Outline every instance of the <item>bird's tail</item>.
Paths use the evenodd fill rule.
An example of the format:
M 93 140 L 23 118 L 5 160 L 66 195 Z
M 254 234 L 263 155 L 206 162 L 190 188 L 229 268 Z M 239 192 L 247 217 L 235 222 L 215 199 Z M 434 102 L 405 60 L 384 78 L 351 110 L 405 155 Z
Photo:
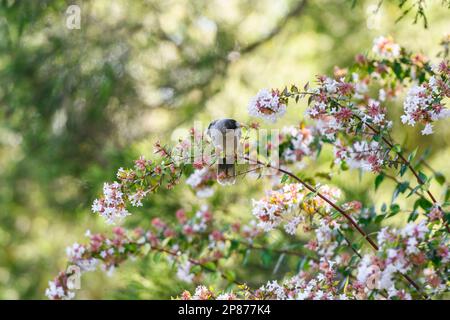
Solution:
M 236 181 L 236 167 L 234 163 L 219 163 L 217 167 L 217 180 L 219 184 L 224 185 L 231 185 L 235 183 Z

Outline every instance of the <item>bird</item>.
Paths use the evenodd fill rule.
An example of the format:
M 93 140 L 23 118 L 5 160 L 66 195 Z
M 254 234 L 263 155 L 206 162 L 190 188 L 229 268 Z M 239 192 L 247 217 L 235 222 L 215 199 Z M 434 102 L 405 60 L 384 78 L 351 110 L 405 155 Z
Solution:
M 238 152 L 239 141 L 241 136 L 241 127 L 237 120 L 226 118 L 224 119 L 218 119 L 211 122 L 208 127 L 207 132 L 208 135 L 211 139 L 217 153 L 221 152 L 217 164 L 217 180 L 220 185 L 231 185 L 236 183 L 236 160 Z

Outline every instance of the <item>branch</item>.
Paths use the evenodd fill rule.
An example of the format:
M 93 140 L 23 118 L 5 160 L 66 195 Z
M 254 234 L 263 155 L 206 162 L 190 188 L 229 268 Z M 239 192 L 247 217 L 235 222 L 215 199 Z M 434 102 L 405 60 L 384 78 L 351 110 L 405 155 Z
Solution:
M 364 240 L 368 242 L 375 251 L 379 250 L 378 246 L 362 228 L 355 222 L 353 218 L 348 215 L 345 211 L 336 204 L 330 200 L 313 187 L 291 172 L 278 167 L 273 166 L 269 163 L 265 164 L 258 159 L 254 160 L 248 157 L 244 156 L 243 159 L 249 161 L 253 162 L 257 164 L 264 165 L 270 168 L 274 169 L 287 175 L 297 181 L 310 191 L 314 193 L 319 197 L 326 202 L 348 220 L 351 225 L 363 236 Z M 402 273 L 400 274 L 426 299 L 429 297 L 424 293 L 422 291 L 418 284 L 407 275 Z

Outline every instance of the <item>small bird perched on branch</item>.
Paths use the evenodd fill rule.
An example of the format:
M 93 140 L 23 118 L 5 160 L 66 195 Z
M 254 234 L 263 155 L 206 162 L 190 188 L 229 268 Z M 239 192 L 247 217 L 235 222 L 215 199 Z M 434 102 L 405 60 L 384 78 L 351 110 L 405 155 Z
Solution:
M 219 119 L 211 122 L 208 128 L 207 133 L 216 149 L 220 154 L 217 165 L 217 180 L 220 185 L 230 185 L 235 183 L 236 179 L 236 161 L 238 153 L 239 143 L 241 132 L 240 125 L 235 119 Z

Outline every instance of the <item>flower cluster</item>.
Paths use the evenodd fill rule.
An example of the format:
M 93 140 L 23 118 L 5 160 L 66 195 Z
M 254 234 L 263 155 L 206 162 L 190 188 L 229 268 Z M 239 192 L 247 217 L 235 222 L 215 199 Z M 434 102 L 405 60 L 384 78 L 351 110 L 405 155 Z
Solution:
M 391 37 L 385 37 L 381 36 L 374 39 L 372 51 L 378 56 L 384 59 L 394 59 L 399 57 L 401 52 L 401 47 L 397 44 L 394 41 Z
M 179 209 L 172 220 L 153 217 L 149 230 L 113 228 L 113 237 L 88 234 L 90 242 L 86 245 L 76 243 L 67 249 L 69 265 L 78 268 L 81 273 L 98 269 L 110 273 L 126 259 L 152 252 L 162 254 L 168 262 L 177 266 L 176 276 L 181 281 L 198 285 L 207 279 L 202 272 L 212 272 L 237 287 L 232 291 L 216 293 L 205 285 L 198 286 L 194 293 L 184 291 L 179 298 L 188 300 L 227 299 L 408 299 L 430 296 L 439 298 L 448 292 L 448 275 L 450 263 L 450 243 L 448 237 L 447 214 L 448 202 L 439 203 L 429 189 L 430 179 L 421 171 L 415 171 L 420 163 L 411 164 L 416 154 L 403 155 L 404 150 L 391 137 L 392 122 L 388 118 L 387 108 L 391 98 L 398 97 L 400 90 L 413 80 L 418 83 L 410 89 L 405 101 L 402 122 L 413 126 L 417 123 L 425 124 L 424 134 L 432 133 L 432 122 L 449 115 L 444 103 L 450 95 L 448 62 L 441 63 L 437 68 L 431 68 L 425 56 L 408 53 L 389 38 L 380 37 L 375 40 L 373 50 L 377 58 L 359 56 L 353 69 L 335 68 L 333 77 L 318 76 L 316 89 L 305 86 L 303 92 L 293 85 L 290 90 L 261 90 L 248 106 L 250 115 L 274 122 L 286 112 L 288 100 L 308 97 L 307 115 L 316 123 L 312 126 L 286 127 L 279 136 L 280 148 L 276 149 L 272 142 L 265 146 L 268 152 L 279 152 L 282 168 L 259 158 L 260 145 L 250 151 L 251 142 L 245 141 L 244 154 L 254 157 L 247 173 L 265 169 L 278 171 L 271 190 L 261 199 L 252 201 L 252 220 L 248 223 L 229 221 L 232 216 L 214 217 L 212 211 L 220 200 L 216 196 L 210 205 L 195 206 L 189 211 Z M 162 187 L 171 188 L 188 172 L 186 183 L 194 189 L 198 198 L 210 197 L 214 191 L 215 175 L 210 156 L 205 150 L 210 146 L 200 130 L 191 130 L 189 137 L 171 149 L 157 142 L 155 152 L 161 158 L 154 161 L 139 158 L 132 169 L 118 169 L 116 182 L 104 184 L 102 197 L 94 201 L 92 210 L 105 218 L 108 223 L 114 223 L 129 215 L 127 205 L 138 207 L 145 205 L 145 198 Z M 363 205 L 360 201 L 341 202 L 341 190 L 319 183 L 315 179 L 330 178 L 331 174 L 320 172 L 309 178 L 305 172 L 298 176 L 288 170 L 291 165 L 304 165 L 305 158 L 317 156 L 327 142 L 334 147 L 334 161 L 344 170 L 348 167 L 377 173 L 375 188 L 387 177 L 397 184 L 390 205 L 381 206 L 382 215 L 377 213 L 374 205 Z M 271 281 L 257 289 L 251 289 L 239 281 L 231 270 L 220 271 L 243 256 L 247 260 L 251 250 L 261 252 L 261 264 L 270 267 L 275 254 L 279 257 L 273 273 L 279 272 L 283 259 L 301 259 L 297 272 L 284 275 L 285 280 Z M 408 196 L 418 197 L 404 227 L 399 229 L 388 227 L 379 230 L 376 242 L 367 231 L 380 227 L 386 218 L 405 212 L 394 200 L 408 189 L 412 190 Z M 46 294 L 50 299 L 69 299 L 74 298 L 73 269 L 67 269 L 50 282 Z M 280 234 L 279 239 L 269 239 L 266 233 L 281 226 L 288 235 Z M 404 173 L 409 169 L 420 183 L 413 188 Z M 401 166 L 397 176 L 389 174 L 388 169 L 397 170 L 399 162 Z M 300 229 L 304 232 L 301 237 L 295 237 Z M 257 129 L 257 125 L 250 125 L 249 129 Z
M 185 290 L 179 298 L 183 300 L 234 300 L 238 299 L 255 300 L 337 300 L 358 299 L 358 290 L 349 284 L 344 291 L 339 286 L 340 282 L 334 267 L 335 262 L 322 259 L 319 263 L 313 264 L 310 272 L 302 272 L 292 277 L 285 280 L 280 284 L 277 280 L 269 281 L 266 284 L 255 290 L 249 290 L 246 286 L 239 291 L 233 292 L 216 293 L 204 286 L 198 286 L 193 294 Z
M 254 216 L 256 216 L 259 221 L 259 227 L 266 231 L 270 231 L 280 225 L 283 221 L 287 221 L 285 227 L 287 231 L 292 234 L 295 233 L 296 227 L 303 220 L 297 215 L 290 219 L 288 218 L 289 214 L 298 209 L 300 209 L 300 205 L 304 197 L 303 188 L 300 184 L 291 184 L 289 185 L 285 185 L 282 189 L 274 191 L 269 191 L 265 197 L 259 200 L 252 200 L 253 208 L 252 212 Z
M 449 251 L 450 243 L 446 236 L 439 233 L 434 233 L 427 225 L 426 220 L 422 220 L 417 223 L 411 222 L 400 230 L 384 228 L 378 233 L 378 240 L 379 250 L 376 255 L 370 254 L 365 255 L 358 265 L 357 274 L 357 282 L 364 283 L 371 279 L 372 285 L 364 289 L 367 296 L 373 293 L 374 291 L 379 292 L 385 290 L 390 298 L 410 299 L 411 295 L 398 287 L 396 277 L 401 274 L 413 273 L 424 285 L 425 290 L 432 294 L 437 294 L 448 290 L 446 284 L 450 258 Z M 438 261 L 438 263 L 426 268 L 430 261 Z M 435 250 L 429 250 L 431 246 L 436 246 Z
M 382 146 L 376 141 L 366 141 L 356 141 L 350 146 L 343 146 L 339 140 L 334 147 L 335 163 L 340 164 L 344 161 L 351 169 L 360 169 L 367 171 L 379 172 L 385 163 L 385 153 Z
M 112 224 L 116 222 L 131 214 L 126 210 L 122 189 L 122 185 L 117 182 L 111 183 L 113 184 L 104 183 L 103 192 L 103 197 L 95 200 L 92 206 L 92 211 L 99 214 L 101 216 L 106 219 L 107 223 Z
M 286 103 L 285 99 L 281 96 L 278 90 L 261 89 L 255 97 L 250 100 L 248 107 L 248 111 L 250 115 L 261 118 L 270 122 L 276 122 L 278 118 L 282 117 L 286 111 Z
M 212 188 L 212 184 L 216 179 L 216 175 L 214 171 L 209 167 L 205 167 L 201 169 L 197 169 L 186 179 L 186 184 L 190 185 L 196 192 L 196 196 L 200 198 L 208 198 L 214 194 L 214 189 Z
M 200 130 L 195 128 L 191 128 L 188 136 L 184 139 L 180 139 L 176 145 L 172 149 L 170 154 L 170 158 L 176 166 L 184 164 L 192 164 L 194 168 L 198 169 L 202 169 L 206 166 L 211 164 L 213 160 L 211 156 L 213 153 L 214 149 L 210 143 L 210 140 L 205 137 L 204 133 Z M 208 147 L 210 147 L 209 153 L 208 151 Z
M 88 245 L 80 245 L 76 243 L 71 247 L 67 248 L 68 263 L 72 266 L 76 266 L 80 272 L 79 277 L 83 272 L 94 271 L 99 266 L 109 274 L 114 271 L 115 267 L 130 257 L 139 253 L 139 250 L 146 241 L 146 237 L 137 230 L 129 237 L 123 228 L 115 227 L 113 230 L 114 237 L 108 238 L 100 234 L 91 234 L 87 232 L 90 241 Z M 75 295 L 74 289 L 70 284 L 69 280 L 72 273 L 69 268 L 67 272 L 61 272 L 54 280 L 49 282 L 49 287 L 46 291 L 46 295 L 51 299 L 57 300 L 64 299 L 72 299 Z
M 300 125 L 295 127 L 294 126 L 284 127 L 281 133 L 280 138 L 280 148 L 281 158 L 287 163 L 300 163 L 303 158 L 312 156 L 314 152 L 317 148 L 315 142 L 317 131 L 315 127 L 309 126 Z
M 247 223 L 220 224 L 213 219 L 212 212 L 205 205 L 190 213 L 181 208 L 175 212 L 176 223 L 166 221 L 158 217 L 151 219 L 151 228 L 145 231 L 140 228 L 130 231 L 120 227 L 114 227 L 112 238 L 102 234 L 92 234 L 87 230 L 86 235 L 89 239 L 89 244 L 85 245 L 76 243 L 66 249 L 69 266 L 76 266 L 81 274 L 99 269 L 98 267 L 109 275 L 125 260 L 152 252 L 164 253 L 168 262 L 177 266 L 176 276 L 181 281 L 190 283 L 201 279 L 201 274 L 194 267 L 202 267 L 207 264 L 216 263 L 230 251 L 230 239 L 246 246 L 251 245 L 262 233 L 253 220 Z M 72 299 L 75 295 L 75 288 L 71 288 L 70 277 L 73 271 L 69 270 L 62 272 L 51 282 L 45 294 L 51 299 Z
M 119 168 L 116 176 L 119 182 L 105 183 L 103 189 L 103 196 L 93 201 L 92 212 L 97 213 L 105 219 L 107 223 L 112 224 L 119 222 L 131 213 L 127 209 L 127 204 L 137 207 L 143 206 L 142 201 L 148 194 L 153 193 L 159 188 L 163 186 L 169 189 L 178 184 L 181 172 L 179 167 L 175 165 L 172 159 L 170 151 L 158 143 L 155 146 L 155 153 L 159 155 L 162 159 L 160 164 L 146 159 L 142 156 L 136 160 L 134 168 L 130 169 Z
M 433 133 L 433 127 L 432 123 L 440 119 L 445 118 L 450 116 L 450 112 L 445 106 L 442 101 L 445 97 L 450 97 L 450 84 L 449 80 L 450 72 L 450 67 L 444 62 L 439 66 L 440 76 L 432 76 L 429 81 L 420 85 L 415 85 L 409 90 L 403 106 L 404 110 L 404 113 L 401 118 L 402 123 L 414 126 L 418 123 L 421 123 L 425 125 L 424 129 L 421 131 L 422 135 L 428 135 Z
M 252 212 L 259 222 L 258 226 L 267 232 L 272 230 L 283 223 L 285 231 L 289 234 L 295 234 L 298 226 L 305 221 L 305 217 L 321 211 L 329 214 L 331 206 L 321 198 L 306 192 L 301 184 L 289 184 L 284 186 L 280 189 L 267 192 L 266 196 L 259 200 L 252 200 L 253 206 Z M 340 190 L 336 188 L 332 188 L 326 185 L 318 187 L 319 192 L 330 199 L 336 200 L 340 195 Z M 306 214 L 301 214 L 303 212 Z

